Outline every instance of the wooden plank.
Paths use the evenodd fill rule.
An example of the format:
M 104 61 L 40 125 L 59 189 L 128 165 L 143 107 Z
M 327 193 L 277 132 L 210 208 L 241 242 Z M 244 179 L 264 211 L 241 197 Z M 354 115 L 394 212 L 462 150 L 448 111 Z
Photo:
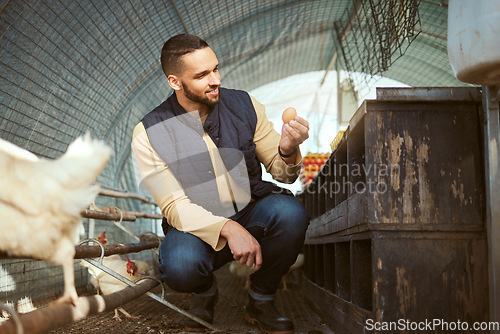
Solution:
M 348 178 L 349 180 L 349 172 L 347 156 L 347 140 L 343 139 L 340 144 L 338 148 L 333 155 L 334 157 L 335 167 L 334 169 L 335 179 L 333 183 L 330 187 L 332 187 L 335 194 L 335 204 L 339 205 L 347 200 L 349 191 Z
M 306 233 L 306 238 L 315 238 L 321 236 L 327 235 L 343 230 L 347 228 L 347 201 L 345 201 L 333 209 L 324 214 L 317 218 L 312 220 Z
M 336 284 L 335 294 L 341 298 L 345 300 L 351 300 L 351 260 L 350 241 L 342 242 L 335 243 L 335 286 Z
M 374 288 L 373 284 L 372 269 L 372 260 L 371 239 L 365 239 L 363 240 L 355 240 L 351 241 L 351 299 L 353 303 L 369 311 L 372 311 L 372 292 Z
M 484 224 L 484 181 L 480 147 L 478 110 L 473 107 L 453 105 L 426 105 L 418 104 L 400 106 L 399 112 L 392 111 L 395 104 L 385 105 L 385 110 L 369 112 L 366 117 L 367 126 L 366 141 L 366 165 L 378 169 L 367 182 L 371 182 L 376 185 L 377 191 L 367 193 L 372 196 L 368 200 L 368 222 L 404 224 L 418 223 L 441 224 Z
M 364 117 L 367 111 L 367 105 L 372 102 L 370 101 L 372 100 L 364 100 L 360 106 L 352 117 L 349 121 L 349 129 L 351 129 L 357 125 Z
M 366 223 L 366 218 L 368 214 L 367 211 L 367 194 L 363 193 L 358 193 L 360 194 L 355 194 L 350 197 L 347 202 L 348 206 L 348 211 L 347 215 L 348 219 L 348 226 L 351 227 L 365 223 Z
M 358 240 L 366 238 L 409 238 L 432 239 L 444 238 L 453 239 L 463 239 L 464 237 L 479 238 L 484 238 L 486 233 L 483 227 L 476 225 L 478 224 L 457 225 L 417 224 L 401 224 L 363 223 L 326 235 L 317 234 L 313 237 L 312 233 L 307 235 L 305 242 L 307 244 L 324 244 L 338 242 L 342 242 L 348 240 Z
M 376 88 L 377 101 L 417 102 L 419 103 L 426 101 L 434 103 L 441 102 L 469 102 L 480 103 L 482 98 L 481 89 L 480 87 L 416 87 L 400 88 L 378 87 Z
M 448 322 L 460 320 L 471 324 L 476 321 L 488 321 L 488 296 L 487 261 L 487 244 L 485 238 L 448 239 L 444 236 L 440 239 L 373 239 L 372 243 L 374 262 L 374 308 L 377 321 L 397 321 L 397 319 L 410 319 L 414 321 L 423 321 L 427 319 L 442 319 Z
M 323 261 L 324 277 L 324 282 L 323 287 L 332 293 L 336 292 L 335 291 L 335 244 L 331 243 L 327 243 L 329 244 L 324 244 L 323 249 L 323 255 L 324 263 Z
M 366 319 L 370 318 L 371 312 L 365 310 L 351 303 L 340 298 L 339 297 L 315 284 L 305 277 L 302 281 L 303 290 L 308 292 L 305 295 L 306 299 L 318 314 L 336 334 L 345 334 L 364 333 L 364 326 Z

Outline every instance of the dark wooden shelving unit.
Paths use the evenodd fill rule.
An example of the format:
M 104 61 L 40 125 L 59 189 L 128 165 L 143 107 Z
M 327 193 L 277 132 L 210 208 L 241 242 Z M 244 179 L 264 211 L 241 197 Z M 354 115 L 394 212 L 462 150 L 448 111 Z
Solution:
M 323 168 L 304 191 L 299 194 L 309 211 L 312 219 L 307 233 L 305 246 L 306 258 L 304 287 L 308 298 L 335 333 L 364 333 L 366 321 L 388 322 L 400 320 L 421 321 L 433 319 L 474 322 L 488 320 L 488 259 L 485 223 L 485 194 L 484 161 L 482 146 L 481 93 L 479 88 L 392 88 L 377 90 L 377 100 L 365 100 L 351 120 L 343 138 Z

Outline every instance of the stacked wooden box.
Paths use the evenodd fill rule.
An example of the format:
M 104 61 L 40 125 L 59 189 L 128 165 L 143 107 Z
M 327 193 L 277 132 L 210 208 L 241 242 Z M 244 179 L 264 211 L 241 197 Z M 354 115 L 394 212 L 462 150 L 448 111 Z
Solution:
M 336 333 L 368 333 L 375 321 L 379 325 L 389 322 L 406 321 L 417 322 L 438 319 L 449 322 L 463 321 L 471 323 L 488 320 L 488 276 L 485 216 L 485 188 L 482 143 L 481 94 L 479 88 L 407 88 L 403 89 L 377 89 L 377 100 L 365 100 L 351 120 L 346 134 L 318 175 L 299 196 L 308 208 L 312 219 L 307 233 L 305 250 L 306 256 L 304 287 L 308 297 Z

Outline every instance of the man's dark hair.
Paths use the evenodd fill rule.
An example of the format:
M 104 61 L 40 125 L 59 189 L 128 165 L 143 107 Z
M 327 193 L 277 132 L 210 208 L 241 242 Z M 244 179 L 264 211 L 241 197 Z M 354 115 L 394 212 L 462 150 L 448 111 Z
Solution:
M 189 34 L 179 34 L 170 38 L 163 46 L 161 54 L 161 64 L 165 75 L 176 74 L 180 73 L 182 70 L 182 63 L 180 59 L 184 55 L 199 49 L 209 47 L 206 42 L 197 36 Z

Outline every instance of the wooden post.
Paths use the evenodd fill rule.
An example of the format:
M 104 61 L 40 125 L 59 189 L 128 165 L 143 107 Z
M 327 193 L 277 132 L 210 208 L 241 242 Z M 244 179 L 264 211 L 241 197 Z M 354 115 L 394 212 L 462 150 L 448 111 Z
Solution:
M 104 312 L 112 310 L 124 304 L 141 296 L 159 284 L 156 280 L 151 279 L 147 279 L 135 286 L 128 287 L 122 290 L 109 295 L 97 295 L 79 298 L 75 307 L 69 303 L 58 304 L 43 308 L 24 314 L 20 314 L 19 317 L 25 333 L 37 334 L 38 333 L 43 333 L 86 318 L 90 315 Z M 15 322 L 11 319 L 3 323 L 0 327 L 0 332 L 7 334 L 16 334 Z

